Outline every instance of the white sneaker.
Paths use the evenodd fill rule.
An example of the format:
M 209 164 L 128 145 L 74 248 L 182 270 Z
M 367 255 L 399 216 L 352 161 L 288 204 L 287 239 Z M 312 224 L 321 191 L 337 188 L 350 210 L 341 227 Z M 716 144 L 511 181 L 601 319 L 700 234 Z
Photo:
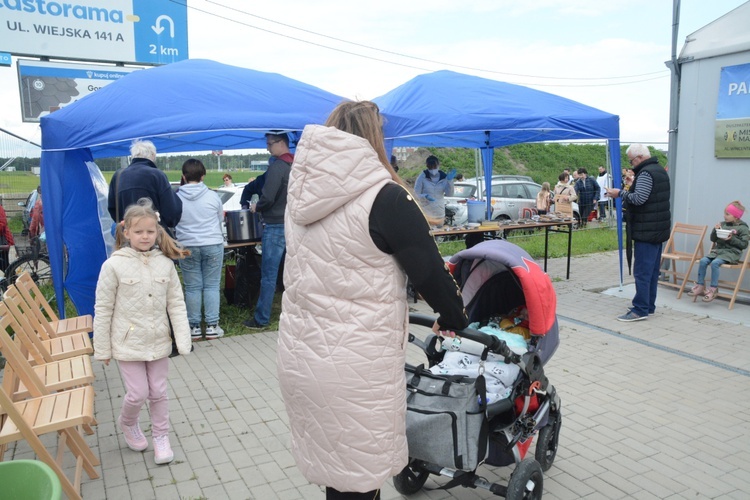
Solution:
M 217 325 L 207 325 L 205 335 L 207 340 L 217 339 L 223 336 L 224 332 L 222 328 Z
M 154 451 L 154 457 L 156 465 L 168 464 L 174 460 L 174 455 L 169 440 L 168 435 L 153 437 Z
M 198 341 L 202 340 L 203 334 L 200 326 L 196 326 L 198 327 L 191 327 L 191 337 L 192 341 Z
M 118 417 L 118 423 L 123 433 L 126 443 L 131 450 L 136 451 L 144 451 L 148 446 L 146 438 L 137 422 L 132 426 L 128 426 L 123 424 L 120 417 Z

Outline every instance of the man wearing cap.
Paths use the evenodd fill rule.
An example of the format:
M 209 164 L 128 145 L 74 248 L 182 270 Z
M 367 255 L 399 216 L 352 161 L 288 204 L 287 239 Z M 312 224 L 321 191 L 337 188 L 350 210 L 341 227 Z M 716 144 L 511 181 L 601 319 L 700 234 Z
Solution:
M 262 237 L 261 286 L 253 317 L 243 322 L 246 327 L 256 329 L 266 328 L 269 324 L 279 269 L 285 250 L 284 217 L 287 201 L 287 190 L 290 171 L 293 158 L 289 148 L 289 140 L 286 134 L 276 134 L 268 133 L 266 137 L 267 150 L 277 159 L 270 164 L 265 175 L 265 180 L 259 200 L 250 206 L 250 211 L 262 213 L 265 224 Z
M 670 197 L 670 182 L 667 173 L 656 158 L 652 158 L 647 147 L 641 144 L 633 144 L 625 151 L 635 175 L 630 191 L 608 188 L 607 195 L 613 198 L 621 197 L 626 213 L 627 238 L 634 241 L 634 259 L 633 274 L 635 281 L 636 291 L 631 310 L 616 319 L 627 322 L 645 320 L 649 314 L 654 314 L 658 282 L 660 274 L 660 264 L 663 243 L 669 239 L 671 224 Z

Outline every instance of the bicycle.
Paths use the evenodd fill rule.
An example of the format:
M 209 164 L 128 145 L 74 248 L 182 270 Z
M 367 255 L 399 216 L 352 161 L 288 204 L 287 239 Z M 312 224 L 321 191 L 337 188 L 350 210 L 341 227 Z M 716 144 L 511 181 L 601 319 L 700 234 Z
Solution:
M 24 272 L 29 272 L 36 284 L 43 285 L 52 282 L 52 276 L 49 257 L 47 253 L 46 246 L 37 235 L 36 236 L 29 239 L 29 246 L 16 245 L 16 251 L 18 256 L 14 261 L 10 263 L 5 273 L 4 280 L 0 287 L 4 288 L 15 283 L 16 279 Z

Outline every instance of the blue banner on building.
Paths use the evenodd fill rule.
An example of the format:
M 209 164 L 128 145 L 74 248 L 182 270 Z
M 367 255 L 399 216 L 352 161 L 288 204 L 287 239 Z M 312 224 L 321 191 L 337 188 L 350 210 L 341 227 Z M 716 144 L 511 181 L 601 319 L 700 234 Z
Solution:
M 715 129 L 715 157 L 720 158 L 750 158 L 750 64 L 744 64 L 733 66 L 723 67 L 721 70 Z

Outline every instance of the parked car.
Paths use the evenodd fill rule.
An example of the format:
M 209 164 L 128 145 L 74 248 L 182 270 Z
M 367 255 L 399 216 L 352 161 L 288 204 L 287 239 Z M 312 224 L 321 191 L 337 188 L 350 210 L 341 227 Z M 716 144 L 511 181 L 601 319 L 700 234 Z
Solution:
M 241 209 L 240 202 L 241 195 L 244 188 L 247 183 L 237 183 L 231 187 L 219 187 L 216 191 L 220 198 L 224 207 L 224 211 L 239 210 Z
M 445 196 L 446 208 L 446 212 L 450 211 L 454 214 L 449 222 L 453 225 L 462 225 L 467 223 L 468 217 L 466 201 L 469 199 L 477 199 L 477 188 L 476 184 L 462 183 L 454 183 L 454 189 L 453 196 Z
M 536 197 L 541 189 L 540 185 L 524 179 L 518 180 L 499 179 L 492 181 L 490 194 L 492 206 L 492 220 L 518 220 L 521 216 L 524 208 L 536 208 Z M 453 196 L 446 198 L 446 208 L 455 211 L 454 221 L 456 225 L 466 224 L 468 218 L 466 199 L 485 199 L 487 193 L 482 191 L 481 196 L 477 196 L 478 189 L 476 183 L 464 183 L 455 183 Z M 573 203 L 574 217 L 580 221 L 577 203 Z

